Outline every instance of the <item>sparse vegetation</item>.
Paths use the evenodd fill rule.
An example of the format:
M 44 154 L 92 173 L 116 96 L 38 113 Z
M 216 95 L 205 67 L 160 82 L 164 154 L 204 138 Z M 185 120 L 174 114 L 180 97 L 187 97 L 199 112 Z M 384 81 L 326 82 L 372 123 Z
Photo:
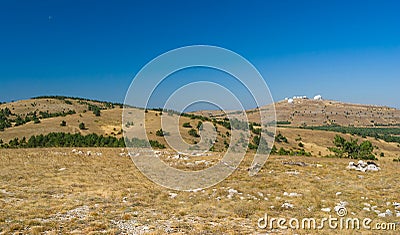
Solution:
M 11 127 L 11 122 L 8 118 L 11 114 L 12 116 L 11 110 L 8 108 L 4 108 L 6 109 L 1 109 L 0 112 L 0 131 L 2 131 L 6 128 Z
M 169 133 L 164 131 L 161 129 L 160 129 L 156 131 L 156 136 L 162 136 L 160 137 L 165 136 L 169 135 Z
M 94 116 L 100 116 L 101 114 L 101 110 L 100 112 L 101 108 L 99 106 L 91 104 L 88 104 L 88 110 L 94 112 L 92 113 L 96 115 Z
M 347 127 L 336 125 L 331 125 L 327 126 L 305 127 L 306 129 L 319 130 L 330 131 L 339 132 L 345 134 L 347 133 L 356 135 L 360 136 L 364 138 L 367 136 L 379 139 L 381 139 L 387 142 L 395 142 L 400 143 L 400 128 L 384 128 L 362 127 Z
M 156 140 L 149 140 L 149 142 L 151 146 L 151 147 L 155 148 L 164 149 L 166 148 L 165 145 L 160 143 Z
M 275 146 L 274 153 L 276 152 L 278 155 L 285 156 L 311 156 L 311 154 L 310 152 L 306 152 L 304 149 L 296 150 L 287 150 L 282 147 L 277 151 Z
M 347 140 L 340 136 L 341 135 L 336 135 L 333 142 L 335 146 L 336 147 L 328 147 L 328 149 L 334 153 L 335 157 L 342 158 L 360 159 L 365 160 L 377 160 L 376 158 L 372 153 L 372 152 L 374 148 L 370 141 L 364 141 L 360 144 L 358 144 L 358 139 L 353 139 Z
M 196 128 L 200 131 L 203 129 L 203 125 L 202 121 L 199 121 Z
M 194 130 L 193 128 L 189 130 L 188 133 L 189 135 L 198 138 L 196 137 L 200 137 L 200 136 L 195 129 Z
M 288 142 L 287 138 L 280 133 L 278 133 L 275 137 L 275 141 L 279 143 L 283 142 L 284 143 L 288 143 Z
M 66 112 L 63 112 L 65 111 L 54 113 L 49 113 L 49 111 L 43 112 L 44 111 L 39 111 L 39 117 L 44 119 L 47 118 L 57 117 L 61 116 L 65 117 L 64 116 L 76 114 L 76 111 L 74 110 L 70 110 Z
M 189 122 L 185 122 L 185 124 L 184 122 L 182 126 L 185 128 L 192 128 L 191 124 Z
M 79 125 L 79 129 L 82 130 L 86 130 L 86 127 L 84 123 L 82 121 Z
M 28 141 L 24 136 L 22 139 L 15 138 L 10 140 L 8 144 L 2 144 L 1 147 L 4 148 L 32 148 L 55 147 L 125 147 L 124 139 L 122 138 L 118 139 L 114 137 L 109 136 L 105 137 L 101 135 L 94 134 L 82 135 L 79 133 L 75 134 L 65 133 L 48 133 L 50 134 L 44 135 L 31 136 Z

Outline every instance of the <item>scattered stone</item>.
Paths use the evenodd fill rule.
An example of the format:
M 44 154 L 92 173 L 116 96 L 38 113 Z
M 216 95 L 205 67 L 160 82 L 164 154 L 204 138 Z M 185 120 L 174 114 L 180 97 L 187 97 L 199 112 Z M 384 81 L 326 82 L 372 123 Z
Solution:
M 55 219 L 57 220 L 64 221 L 69 221 L 73 219 L 84 220 L 87 216 L 89 211 L 89 207 L 85 205 L 85 206 L 75 208 L 75 209 L 70 210 L 63 214 L 59 212 L 55 215 Z
M 309 165 L 304 162 L 295 162 L 291 161 L 289 162 L 283 162 L 284 165 L 290 165 L 303 166 L 301 167 L 305 166 Z
M 287 174 L 294 175 L 298 175 L 301 173 L 299 172 L 295 170 L 296 171 L 286 171 Z
M 295 192 L 291 193 L 284 192 L 284 194 L 282 195 L 292 197 L 298 197 L 303 195 L 301 194 L 299 194 Z
M 170 198 L 172 199 L 176 197 L 177 197 L 177 195 L 179 194 L 175 193 L 170 192 L 169 195 Z
M 385 212 L 387 216 L 392 216 L 393 214 L 388 208 Z
M 208 164 L 209 163 L 205 160 L 197 160 L 199 161 L 195 161 L 195 165 L 198 165 L 203 164 L 207 166 Z
M 376 163 L 368 161 L 369 162 L 365 162 L 361 160 L 357 162 L 357 164 L 353 162 L 350 162 L 347 167 L 347 169 L 359 171 L 363 172 L 370 171 L 379 171 L 380 169 L 378 165 Z
M 336 196 L 338 196 L 342 194 L 342 192 L 336 192 Z
M 286 209 L 290 209 L 294 208 L 294 205 L 290 203 L 285 202 L 284 205 L 283 203 L 281 207 Z
M 370 208 L 366 207 L 364 207 L 363 210 L 367 211 L 371 211 Z
M 331 212 L 331 208 L 322 208 L 321 211 L 327 212 Z
M 226 196 L 230 199 L 233 199 L 231 198 L 235 195 L 233 194 L 238 194 L 238 191 L 234 189 L 229 189 L 228 192 L 228 196 Z
M 380 213 L 379 212 L 378 217 L 386 217 L 387 214 L 385 213 Z
M 61 168 L 57 171 L 62 171 L 66 170 L 66 168 Z

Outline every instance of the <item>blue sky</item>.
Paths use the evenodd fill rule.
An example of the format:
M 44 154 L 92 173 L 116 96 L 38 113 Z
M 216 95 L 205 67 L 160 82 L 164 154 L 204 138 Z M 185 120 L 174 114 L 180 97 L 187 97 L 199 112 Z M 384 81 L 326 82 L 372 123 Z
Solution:
M 230 1 L 49 1 L 17 1 L 0 1 L 0 101 L 16 100 L 42 95 L 67 95 L 122 102 L 133 78 L 146 63 L 161 54 L 179 47 L 198 44 L 224 47 L 245 57 L 260 71 L 267 83 L 275 100 L 280 100 L 289 96 L 322 94 L 325 98 L 349 102 L 385 105 L 400 108 L 400 5 L 399 1 Z M 190 73 L 182 73 L 190 79 Z

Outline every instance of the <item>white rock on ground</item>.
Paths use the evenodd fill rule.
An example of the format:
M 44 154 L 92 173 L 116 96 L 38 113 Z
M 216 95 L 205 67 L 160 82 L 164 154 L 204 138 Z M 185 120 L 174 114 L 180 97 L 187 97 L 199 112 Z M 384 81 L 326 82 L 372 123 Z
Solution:
M 284 205 L 283 203 L 281 207 L 286 209 L 290 209 L 294 208 L 294 205 L 290 203 L 285 202 Z
M 228 196 L 226 196 L 230 199 L 233 199 L 231 198 L 235 195 L 233 194 L 238 194 L 238 191 L 234 189 L 229 189 L 228 192 Z
M 179 194 L 170 192 L 169 195 L 169 197 L 173 199 L 174 198 Z
M 282 195 L 292 197 L 298 197 L 303 195 L 301 194 L 299 194 L 295 192 L 290 193 L 284 192 L 284 194 Z
M 385 212 L 387 216 L 392 216 L 393 214 L 388 208 Z
M 332 211 L 331 210 L 331 208 L 322 208 L 321 211 L 328 212 Z
M 378 217 L 386 217 L 387 214 L 385 213 L 380 213 L 379 212 Z

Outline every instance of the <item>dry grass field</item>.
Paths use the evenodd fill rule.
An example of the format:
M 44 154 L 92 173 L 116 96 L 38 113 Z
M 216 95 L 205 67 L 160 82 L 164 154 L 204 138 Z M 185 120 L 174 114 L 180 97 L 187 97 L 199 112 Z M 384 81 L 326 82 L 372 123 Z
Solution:
M 301 129 L 299 125 L 325 125 L 331 123 L 360 126 L 369 126 L 374 123 L 387 124 L 399 124 L 400 111 L 384 107 L 354 105 L 328 101 L 300 100 L 289 106 L 285 101 L 277 103 L 278 121 L 290 121 L 289 127 L 278 127 L 276 131 L 287 138 L 288 142 L 275 143 L 276 147 L 291 150 L 304 150 L 311 153 L 312 157 L 300 156 L 271 156 L 256 176 L 249 176 L 248 169 L 252 162 L 252 154 L 248 153 L 239 168 L 224 181 L 210 188 L 188 192 L 169 190 L 148 180 L 136 167 L 124 148 L 54 148 L 32 149 L 0 149 L 0 234 L 225 234 L 397 234 L 400 229 L 400 191 L 399 187 L 400 163 L 392 161 L 400 157 L 400 146 L 396 143 L 389 143 L 379 139 L 341 134 L 346 139 L 357 138 L 361 141 L 368 140 L 375 146 L 374 153 L 379 159 L 378 164 L 381 170 L 377 172 L 362 172 L 346 169 L 351 159 L 324 158 L 330 153 L 327 148 L 332 146 L 336 132 Z M 64 132 L 122 137 L 123 133 L 144 123 L 135 123 L 131 126 L 123 125 L 121 119 L 122 109 L 118 106 L 111 108 L 104 103 L 71 99 L 64 100 L 45 98 L 13 102 L 0 105 L 1 109 L 8 107 L 12 113 L 24 116 L 30 112 L 48 111 L 52 113 L 74 110 L 77 114 L 41 119 L 39 124 L 29 122 L 20 126 L 13 126 L 0 132 L 0 138 L 6 142 L 12 139 L 53 132 Z M 381 223 L 395 224 L 397 231 L 331 229 L 327 225 L 322 229 L 284 229 L 276 227 L 263 229 L 258 227 L 258 220 L 266 214 L 270 217 L 291 219 L 314 218 L 318 220 L 331 216 L 339 218 L 333 208 L 340 203 L 344 204 L 348 212 L 347 217 L 372 220 L 371 226 Z M 226 128 L 217 123 L 219 132 L 214 151 L 208 155 L 175 157 L 177 153 L 167 148 L 160 151 L 162 160 L 171 166 L 183 170 L 200 170 L 215 164 L 222 158 L 225 148 L 224 140 L 229 141 Z M 169 114 L 149 110 L 146 116 L 146 133 L 151 139 L 167 145 L 163 137 L 155 134 L 161 127 L 160 116 Z M 201 139 L 190 135 L 182 123 L 188 123 L 195 129 L 200 120 L 187 117 L 179 117 L 179 131 L 185 141 L 191 145 Z M 89 103 L 103 108 L 99 117 L 87 109 Z M 256 113 L 250 109 L 248 113 L 251 121 L 257 121 Z M 217 116 L 218 112 L 198 112 L 206 116 Z M 78 126 L 83 121 L 88 129 L 80 130 Z M 68 125 L 59 126 L 63 119 Z
M 400 217 L 396 217 L 396 209 L 398 212 L 400 164 L 386 160 L 378 161 L 382 171 L 365 173 L 345 169 L 350 160 L 306 157 L 271 156 L 257 176 L 249 177 L 247 169 L 251 162 L 251 156 L 247 157 L 237 170 L 223 182 L 215 186 L 201 191 L 185 192 L 169 190 L 151 182 L 138 171 L 123 149 L 92 148 L 88 149 L 78 149 L 82 154 L 69 148 L 55 149 L 28 149 L 0 150 L 0 230 L 2 234 L 137 234 L 148 232 L 152 234 L 254 234 L 258 233 L 289 234 L 329 234 L 333 233 L 348 234 L 396 234 L 396 231 L 358 230 L 336 230 L 325 228 L 320 230 L 262 229 L 257 228 L 257 221 L 266 213 L 271 217 L 296 218 L 322 218 L 330 216 L 337 216 L 333 209 L 337 203 L 347 202 L 348 217 L 371 218 L 374 224 L 379 222 L 396 223 L 398 230 Z M 390 210 L 394 215 L 380 218 L 371 208 L 383 212 Z M 305 162 L 307 166 L 285 165 L 283 162 Z M 323 212 L 321 208 L 330 208 L 332 212 Z M 290 204 L 294 207 L 281 207 L 286 203 Z M 87 150 L 93 154 L 87 155 Z

